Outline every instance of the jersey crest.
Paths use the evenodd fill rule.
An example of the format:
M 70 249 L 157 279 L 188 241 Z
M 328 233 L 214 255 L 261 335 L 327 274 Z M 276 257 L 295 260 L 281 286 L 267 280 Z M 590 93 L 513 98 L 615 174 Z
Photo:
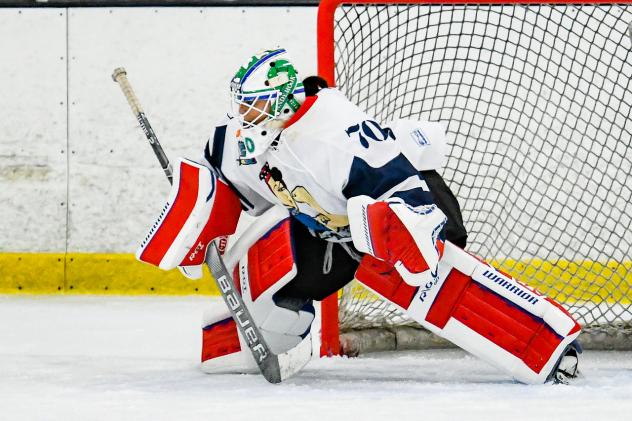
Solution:
M 329 231 L 335 234 L 336 237 L 347 237 L 349 223 L 347 215 L 339 215 L 328 212 L 320 205 L 309 191 L 304 186 L 297 186 L 290 190 L 283 178 L 281 171 L 275 167 L 271 167 L 267 161 L 261 169 L 259 176 L 260 180 L 264 181 L 269 189 L 276 197 L 290 212 L 295 217 L 309 228 L 318 232 Z M 299 204 L 304 203 L 316 212 L 316 216 L 310 216 L 300 211 Z

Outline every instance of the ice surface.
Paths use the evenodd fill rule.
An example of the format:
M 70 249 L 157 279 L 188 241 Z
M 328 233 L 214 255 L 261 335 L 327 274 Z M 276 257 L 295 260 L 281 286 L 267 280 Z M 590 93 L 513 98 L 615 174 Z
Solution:
M 632 352 L 587 352 L 582 362 L 583 378 L 570 386 L 528 386 L 515 383 L 490 366 L 456 350 L 423 351 L 392 354 L 375 354 L 355 359 L 339 358 L 314 360 L 298 376 L 280 385 L 270 385 L 259 375 L 207 375 L 198 370 L 201 311 L 207 305 L 219 305 L 219 299 L 204 297 L 177 298 L 65 296 L 0 296 L 0 420 L 310 420 L 471 420 L 632 420 Z

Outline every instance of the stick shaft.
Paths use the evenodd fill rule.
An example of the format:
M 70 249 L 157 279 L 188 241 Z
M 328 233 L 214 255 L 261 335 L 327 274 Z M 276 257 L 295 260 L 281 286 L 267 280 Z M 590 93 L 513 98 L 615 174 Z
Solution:
M 173 177 L 171 165 L 146 116 L 135 93 L 132 88 L 127 78 L 126 71 L 122 68 L 116 68 L 112 75 L 113 80 L 118 83 L 130 106 L 145 135 L 149 142 L 168 180 L 171 185 Z

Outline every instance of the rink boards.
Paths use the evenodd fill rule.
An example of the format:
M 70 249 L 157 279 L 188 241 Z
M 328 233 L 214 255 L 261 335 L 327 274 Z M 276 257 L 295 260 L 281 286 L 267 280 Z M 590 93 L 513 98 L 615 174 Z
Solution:
M 277 41 L 291 51 L 304 76 L 316 72 L 316 7 L 227 8 L 178 8 L 0 9 L 0 38 L 13 41 L 2 43 L 0 69 L 6 84 L 0 100 L 0 114 L 3 118 L 0 134 L 0 200 L 3 205 L 0 221 L 0 293 L 206 294 L 218 293 L 208 275 L 202 282 L 190 281 L 175 271 L 165 273 L 135 261 L 132 254 L 159 211 L 170 188 L 116 84 L 109 79 L 113 69 L 123 65 L 168 156 L 198 158 L 215 122 L 228 109 L 227 81 L 246 56 Z M 631 302 L 632 262 L 628 257 L 615 261 L 572 260 L 553 255 L 547 260 L 502 260 L 500 256 L 482 256 L 501 260 L 498 266 L 522 280 L 521 272 L 544 292 L 550 289 L 564 293 L 556 297 L 564 302 Z M 235 26 L 247 27 L 250 44 L 233 35 Z M 270 18 L 285 30 L 273 37 L 268 36 Z
M 167 295 L 219 295 L 218 289 L 206 268 L 203 280 L 195 281 L 187 279 L 176 270 L 166 272 L 137 261 L 132 254 L 82 253 L 0 253 L 0 293 L 52 294 L 57 293 L 92 294 Z M 505 260 L 502 264 L 493 261 L 494 266 L 513 274 L 524 273 L 524 277 L 516 276 L 517 279 L 531 279 L 530 284 L 546 295 L 555 296 L 558 301 L 569 304 L 581 302 L 598 304 L 603 303 L 617 303 L 624 305 L 632 304 L 632 291 L 621 286 L 632 284 L 632 261 L 620 263 L 612 261 L 605 264 L 591 261 L 572 262 L 560 260 L 554 264 L 547 261 L 533 259 L 527 262 Z

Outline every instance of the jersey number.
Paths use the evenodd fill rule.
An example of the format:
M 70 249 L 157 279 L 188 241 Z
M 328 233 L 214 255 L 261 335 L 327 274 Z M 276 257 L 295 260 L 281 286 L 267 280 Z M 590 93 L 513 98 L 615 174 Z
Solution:
M 349 127 L 346 132 L 349 138 L 357 138 L 363 147 L 368 148 L 369 144 L 368 139 L 380 142 L 390 139 L 395 140 L 394 132 L 389 128 L 383 128 L 376 122 L 372 120 L 366 120 L 361 123 Z

